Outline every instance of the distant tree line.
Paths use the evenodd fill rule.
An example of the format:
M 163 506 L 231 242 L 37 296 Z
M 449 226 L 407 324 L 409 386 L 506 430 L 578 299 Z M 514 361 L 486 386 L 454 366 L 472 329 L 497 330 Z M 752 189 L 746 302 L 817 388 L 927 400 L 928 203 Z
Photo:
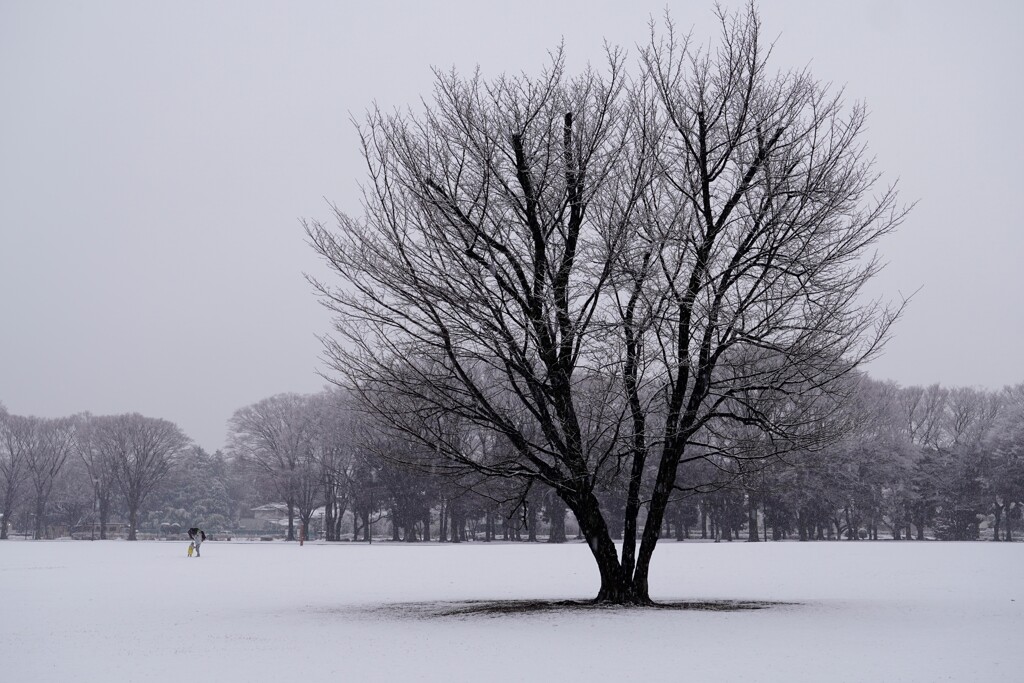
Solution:
M 365 412 L 350 393 L 335 388 L 311 395 L 281 394 L 240 409 L 230 421 L 228 451 L 209 454 L 193 444 L 173 423 L 135 414 L 47 419 L 14 415 L 0 409 L 0 538 L 16 531 L 38 539 L 77 532 L 76 537 L 105 538 L 112 523 L 128 537 L 172 535 L 197 524 L 215 534 L 234 534 L 245 511 L 268 502 L 283 502 L 290 512 L 285 539 L 320 537 L 328 541 L 385 539 L 404 542 L 523 541 L 565 542 L 580 533 L 564 502 L 549 488 L 459 471 Z M 863 378 L 847 410 L 856 427 L 842 442 L 822 452 L 791 451 L 778 458 L 734 458 L 725 453 L 684 465 L 680 475 L 689 485 L 673 495 L 661 527 L 662 538 L 726 541 L 906 539 L 975 540 L 982 537 L 1009 542 L 1020 532 L 1024 497 L 1024 383 L 997 391 L 936 386 L 904 386 Z M 481 458 L 501 458 L 502 443 L 452 419 L 446 429 Z M 597 491 L 602 506 L 613 512 L 627 504 L 620 481 L 608 480 Z M 612 538 L 621 539 L 623 529 L 612 528 Z
M 1024 503 L 1024 383 L 995 392 L 971 388 L 907 387 L 863 377 L 852 394 L 846 417 L 855 424 L 847 438 L 823 451 L 792 450 L 773 458 L 770 438 L 744 445 L 742 458 L 720 444 L 718 454 L 683 465 L 679 478 L 688 484 L 675 492 L 662 525 L 661 537 L 725 540 L 820 540 L 901 539 L 976 540 L 987 525 L 994 540 L 1012 540 Z M 551 542 L 566 541 L 566 505 L 547 487 L 480 475 L 468 467 L 460 469 L 358 408 L 358 402 L 339 389 L 313 396 L 278 395 L 239 411 L 232 421 L 236 459 L 257 463 L 303 526 L 308 524 L 310 511 L 326 505 L 327 540 L 342 539 L 341 518 L 347 509 L 354 518 L 347 537 L 367 539 L 370 518 L 385 520 L 392 541 L 456 541 L 472 539 L 538 540 L 538 531 Z M 489 434 L 449 418 L 446 433 L 483 461 L 499 461 L 508 446 Z M 612 512 L 626 506 L 622 472 L 599 485 L 597 493 L 601 506 Z M 269 438 L 268 422 L 292 434 L 291 439 Z M 274 449 L 274 444 L 304 442 L 312 445 L 287 452 Z M 621 540 L 623 529 L 612 528 L 612 537 Z M 301 430 L 310 430 L 304 439 L 294 435 Z M 733 435 L 737 441 L 756 437 Z M 568 524 L 578 529 L 570 512 Z
M 53 524 L 73 525 L 94 517 L 102 539 L 106 536 L 106 526 L 115 510 L 126 518 L 128 539 L 135 540 L 142 515 L 155 490 L 164 481 L 189 441 L 179 427 L 165 420 L 130 414 L 97 417 L 86 413 L 65 418 L 49 419 L 9 414 L 0 404 L 0 476 L 2 491 L 0 538 L 7 538 L 12 526 L 28 531 L 37 539 L 52 535 Z

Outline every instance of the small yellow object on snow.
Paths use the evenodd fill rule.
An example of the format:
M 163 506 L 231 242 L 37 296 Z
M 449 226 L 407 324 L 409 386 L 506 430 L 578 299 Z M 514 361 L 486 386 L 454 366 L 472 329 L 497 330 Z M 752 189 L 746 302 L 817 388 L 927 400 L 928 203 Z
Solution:
M 187 554 L 188 552 L 188 557 L 192 557 L 194 549 L 194 543 L 190 543 L 188 549 Z

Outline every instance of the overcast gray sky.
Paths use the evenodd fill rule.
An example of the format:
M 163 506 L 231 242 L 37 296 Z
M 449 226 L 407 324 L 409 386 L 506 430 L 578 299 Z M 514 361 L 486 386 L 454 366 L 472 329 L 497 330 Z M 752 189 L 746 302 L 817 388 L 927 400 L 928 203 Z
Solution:
M 0 399 L 10 412 L 54 417 L 87 410 L 99 414 L 133 411 L 173 420 L 208 451 L 223 446 L 227 419 L 238 408 L 281 391 L 314 392 L 321 387 L 318 335 L 329 331 L 329 319 L 303 279 L 303 272 L 321 272 L 298 223 L 301 217 L 328 219 L 328 200 L 355 214 L 362 169 L 349 113 L 360 114 L 375 100 L 385 107 L 414 103 L 431 89 L 430 65 L 485 72 L 536 71 L 563 37 L 572 67 L 600 61 L 602 39 L 630 47 L 645 40 L 648 18 L 669 7 L 677 24 L 705 41 L 715 36 L 711 1 L 507 2 L 45 2 L 0 0 Z M 899 179 L 903 198 L 920 202 L 902 229 L 880 247 L 890 265 L 871 291 L 894 298 L 921 288 L 883 357 L 867 368 L 872 375 L 906 384 L 933 383 L 993 387 L 1024 381 L 1020 183 L 1024 2 L 824 2 L 792 0 L 759 5 L 766 35 L 778 38 L 773 64 L 780 68 L 809 65 L 817 78 L 846 86 L 850 99 L 866 99 L 871 113 L 868 143 L 887 179 Z

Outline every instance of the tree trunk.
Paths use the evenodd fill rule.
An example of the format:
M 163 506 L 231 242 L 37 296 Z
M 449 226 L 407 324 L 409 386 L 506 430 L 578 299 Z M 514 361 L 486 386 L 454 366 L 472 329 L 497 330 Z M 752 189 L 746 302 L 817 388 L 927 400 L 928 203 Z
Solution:
M 2 509 L 2 519 L 0 519 L 0 540 L 8 540 L 8 528 L 10 524 L 12 509 L 12 505 L 13 501 L 5 500 L 4 506 Z
M 665 448 L 670 450 L 669 454 L 663 454 L 659 467 L 644 526 L 641 543 L 637 558 L 637 563 L 632 582 L 633 600 L 643 604 L 650 604 L 649 589 L 649 573 L 650 563 L 658 541 L 658 533 L 675 484 L 677 467 L 685 447 L 681 444 L 666 444 Z
M 925 540 L 925 532 L 926 516 L 925 511 L 921 508 L 924 506 L 919 506 L 912 520 L 913 523 L 916 528 L 916 540 L 922 541 Z
M 324 540 L 329 542 L 333 540 L 333 522 L 334 514 L 333 510 L 334 504 L 329 501 L 324 504 L 323 531 Z
M 2 514 L 2 521 L 0 521 L 0 540 L 8 540 L 8 529 L 11 523 L 12 516 L 15 505 L 15 498 L 17 491 L 17 486 L 9 480 L 6 487 L 3 506 L 0 510 Z
M 127 540 L 132 541 L 137 540 L 137 513 L 138 509 L 137 505 L 131 505 L 129 512 L 129 532 Z
M 601 513 L 599 501 L 592 493 L 582 493 L 579 499 L 574 498 L 566 501 L 569 509 L 575 516 L 599 569 L 601 585 L 595 602 L 613 604 L 649 604 L 645 573 L 643 586 L 637 586 L 635 577 L 630 577 L 624 572 L 605 520 Z M 644 558 L 643 545 L 638 558 L 637 571 L 643 566 Z
M 43 539 L 43 531 L 45 519 L 45 500 L 41 496 L 37 496 L 35 507 L 34 539 L 39 540 Z
M 450 515 L 450 539 L 452 543 L 459 543 L 465 540 L 463 529 L 464 523 L 461 516 L 461 511 L 454 503 L 450 503 L 449 507 Z
M 336 506 L 335 527 L 334 534 L 335 540 L 340 542 L 342 539 L 342 527 L 345 514 L 348 506 L 348 501 L 339 504 Z M 353 521 L 355 518 L 355 511 L 352 511 Z
M 566 506 L 557 496 L 550 496 L 547 504 L 550 521 L 550 527 L 548 541 L 550 543 L 566 543 L 565 524 Z
M 748 506 L 748 542 L 756 542 L 760 541 L 758 523 L 758 507 L 756 499 L 750 496 Z

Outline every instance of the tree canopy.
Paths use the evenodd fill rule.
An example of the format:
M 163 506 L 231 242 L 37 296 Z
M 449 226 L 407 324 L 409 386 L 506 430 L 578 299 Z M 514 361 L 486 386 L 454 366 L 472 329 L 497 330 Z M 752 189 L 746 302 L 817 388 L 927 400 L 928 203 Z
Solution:
M 306 231 L 341 283 L 314 282 L 325 304 L 335 312 L 338 336 L 325 342 L 331 364 L 372 410 L 443 459 L 496 476 L 537 481 L 554 490 L 574 513 L 602 574 L 599 600 L 648 602 L 647 573 L 667 506 L 678 487 L 680 467 L 693 460 L 764 458 L 794 449 L 813 450 L 836 441 L 848 425 L 843 409 L 853 371 L 880 348 L 901 308 L 863 300 L 862 287 L 880 267 L 869 251 L 905 217 L 893 187 L 880 187 L 863 142 L 865 111 L 805 72 L 771 72 L 756 11 L 752 8 L 722 15 L 719 45 L 704 49 L 667 27 L 656 28 L 631 69 L 623 50 L 608 48 L 606 66 L 570 76 L 560 51 L 544 73 L 493 78 L 437 71 L 434 98 L 418 112 L 371 112 L 360 130 L 368 172 L 361 217 L 336 211 L 337 229 L 308 221 Z M 628 491 L 622 554 L 618 555 L 599 493 L 609 485 Z M 501 437 L 500 457 L 484 457 L 444 427 L 449 418 Z

